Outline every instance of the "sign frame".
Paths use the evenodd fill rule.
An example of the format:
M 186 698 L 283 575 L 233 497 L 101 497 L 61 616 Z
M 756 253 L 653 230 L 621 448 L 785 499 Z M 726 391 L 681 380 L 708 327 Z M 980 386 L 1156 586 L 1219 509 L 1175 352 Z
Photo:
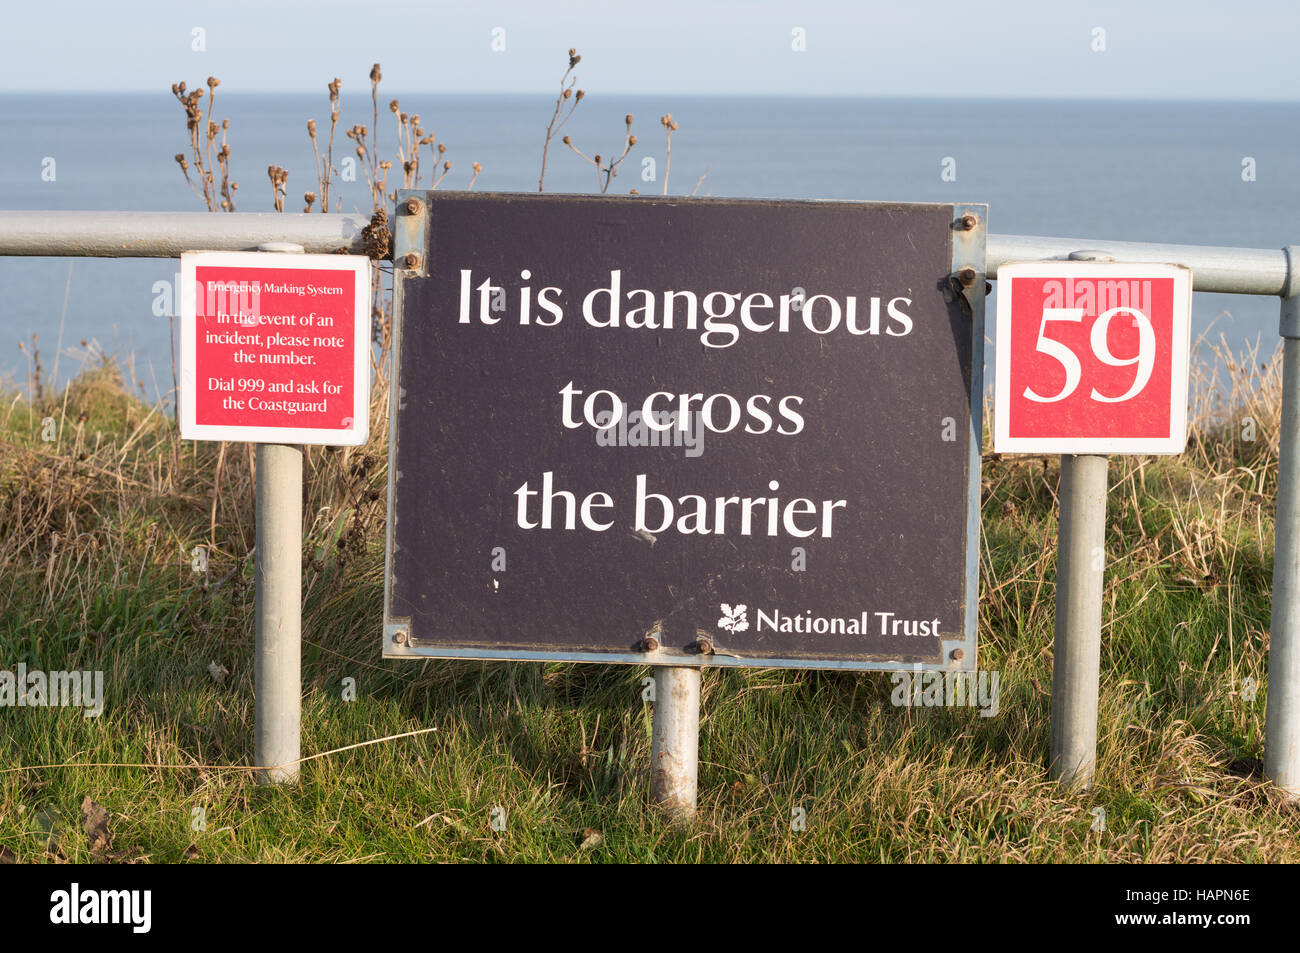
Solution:
M 973 672 L 977 670 L 979 543 L 983 419 L 987 205 L 967 203 L 874 203 L 845 200 L 835 204 L 938 206 L 950 210 L 951 264 L 943 291 L 946 301 L 959 302 L 970 323 L 972 361 L 970 374 L 964 570 L 961 582 L 963 617 L 961 634 L 944 633 L 936 662 L 922 662 L 887 659 L 742 658 L 722 652 L 705 654 L 661 646 L 642 651 L 594 651 L 452 647 L 420 644 L 412 637 L 410 620 L 392 613 L 395 485 L 400 466 L 397 416 L 403 393 L 400 362 L 407 279 L 426 277 L 432 248 L 427 235 L 428 208 L 442 193 L 410 189 L 397 191 L 394 224 L 394 303 L 391 341 L 388 494 L 385 545 L 383 658 L 390 659 L 459 659 L 491 661 L 589 662 L 612 664 L 701 667 L 745 667 L 852 671 Z M 647 200 L 635 197 L 518 193 L 477 193 L 482 198 L 523 199 L 538 202 L 562 202 L 574 199 L 634 203 Z M 672 198 L 683 203 L 698 204 L 711 201 L 773 205 L 775 200 Z M 792 203 L 818 204 L 817 200 L 787 200 Z
M 1191 347 L 1191 307 L 1193 279 L 1191 270 L 1178 264 L 1135 262 L 1042 260 L 1005 263 L 997 269 L 998 293 L 994 355 L 994 453 L 1038 455 L 1101 455 L 1122 454 L 1145 455 L 1175 455 L 1185 452 L 1189 422 L 1188 405 Z M 1170 433 L 1160 437 L 1014 437 L 1010 436 L 1011 368 L 1003 335 L 1010 335 L 1013 301 L 1012 282 L 1018 278 L 1050 278 L 1085 277 L 1091 279 L 1173 279 L 1170 402 Z
M 177 419 L 182 439 L 260 443 L 347 446 L 363 446 L 369 438 L 371 335 L 371 261 L 366 256 L 287 253 L 272 251 L 214 251 L 196 250 L 182 253 L 180 269 L 180 347 L 178 367 Z M 197 424 L 196 420 L 197 284 L 196 269 L 202 267 L 265 268 L 269 270 L 313 270 L 352 271 L 354 275 L 353 326 L 353 419 L 360 425 L 348 430 L 329 428 Z

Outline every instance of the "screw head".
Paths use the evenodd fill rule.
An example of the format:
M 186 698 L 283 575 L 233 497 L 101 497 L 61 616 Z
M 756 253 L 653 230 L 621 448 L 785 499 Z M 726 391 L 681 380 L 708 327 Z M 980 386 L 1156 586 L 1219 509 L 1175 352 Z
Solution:
M 405 209 L 408 214 L 415 215 L 420 213 L 423 208 L 423 204 L 419 198 L 411 197 L 405 201 Z
M 975 215 L 968 213 L 961 217 L 959 221 L 962 230 L 973 230 L 978 225 L 978 220 Z
M 977 277 L 976 271 L 970 267 L 965 267 L 957 272 L 957 277 L 963 286 L 968 286 L 974 283 Z
M 641 647 L 643 651 L 649 652 L 658 650 L 660 646 L 659 639 L 654 635 L 647 635 L 642 641 Z
M 956 648 L 951 651 L 950 656 L 953 661 L 961 661 L 965 655 L 964 649 L 960 648 Z
M 698 652 L 702 654 L 713 654 L 715 649 L 713 641 L 709 636 L 701 635 L 696 638 L 696 647 Z
M 397 645 L 402 645 L 406 644 L 408 640 L 408 634 L 404 631 L 399 631 L 393 634 L 393 642 Z
M 414 270 L 420 267 L 422 260 L 422 256 L 412 251 L 405 256 L 404 261 L 406 268 Z

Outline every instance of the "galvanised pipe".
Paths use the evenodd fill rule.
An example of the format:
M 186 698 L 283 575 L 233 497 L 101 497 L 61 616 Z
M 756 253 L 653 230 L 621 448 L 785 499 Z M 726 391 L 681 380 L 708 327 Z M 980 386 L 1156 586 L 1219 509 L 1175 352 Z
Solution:
M 1055 629 L 1051 707 L 1051 732 L 1049 774 L 1070 787 L 1090 788 L 1095 775 L 1104 572 L 1108 457 L 1101 455 L 1061 455 L 1060 511 Z
M 306 253 L 364 252 L 362 233 L 369 219 L 357 214 L 34 211 L 0 211 L 0 256 L 172 258 L 188 250 L 253 250 L 266 242 L 290 242 L 302 245 Z M 1064 258 L 1081 248 L 1104 249 L 1117 260 L 1139 262 L 1172 262 L 1192 268 L 1196 291 L 1283 295 L 1293 266 L 1286 250 L 1257 249 L 1085 239 L 989 234 L 986 247 L 986 272 L 992 279 L 998 266 L 1007 262 Z
M 266 243 L 294 243 L 308 253 L 365 253 L 361 231 L 369 224 L 368 219 L 358 214 L 39 211 L 0 211 L 0 256 L 93 257 L 120 258 L 175 258 L 190 250 L 254 251 Z
M 1017 261 L 1065 260 L 1081 249 L 1097 249 L 1117 261 L 1183 264 L 1192 270 L 1194 290 L 1205 292 L 1277 295 L 1285 293 L 1289 275 L 1294 269 L 1291 258 L 1285 250 L 1113 241 L 1102 239 L 1063 238 L 990 234 L 986 246 L 986 269 L 989 279 L 994 278 L 999 265 Z
M 1282 411 L 1279 455 L 1267 704 L 1266 708 L 1264 773 L 1289 799 L 1300 800 L 1300 298 L 1300 275 L 1293 272 L 1280 311 L 1280 332 L 1284 340 Z M 1293 246 L 1286 251 L 1293 262 L 1300 256 L 1300 247 Z
M 654 704 L 652 726 L 651 779 L 652 796 L 655 802 L 676 818 L 688 821 L 695 814 L 697 800 L 699 715 L 701 674 L 699 668 L 680 666 L 655 666 L 654 671 Z

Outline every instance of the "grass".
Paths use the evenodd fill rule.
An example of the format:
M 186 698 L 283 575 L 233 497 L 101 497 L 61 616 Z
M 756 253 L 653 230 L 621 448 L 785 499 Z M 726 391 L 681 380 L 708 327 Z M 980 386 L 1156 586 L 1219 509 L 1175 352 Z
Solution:
M 96 361 L 58 394 L 9 395 L 0 406 L 0 664 L 46 670 L 104 670 L 107 701 L 97 720 L 72 709 L 0 708 L 0 860 L 33 861 L 708 861 L 1300 861 L 1300 815 L 1261 781 L 1281 361 L 1235 360 L 1219 347 L 1202 366 L 1189 452 L 1177 458 L 1116 458 L 1111 462 L 1097 787 L 1081 794 L 1047 781 L 1058 465 L 1054 458 L 984 457 L 979 665 L 1001 673 L 1000 714 L 983 719 L 975 708 L 893 708 L 887 674 L 718 670 L 703 674 L 699 819 L 692 828 L 674 825 L 648 805 L 650 706 L 641 699 L 647 667 L 380 660 L 387 382 L 377 373 L 372 441 L 366 448 L 307 450 L 304 563 L 303 754 L 430 727 L 438 730 L 310 760 L 297 787 L 259 788 L 246 771 L 252 747 L 253 498 L 246 447 L 181 442 L 163 409 L 140 401 L 111 361 Z M 82 829 L 88 798 L 109 812 L 107 839 Z

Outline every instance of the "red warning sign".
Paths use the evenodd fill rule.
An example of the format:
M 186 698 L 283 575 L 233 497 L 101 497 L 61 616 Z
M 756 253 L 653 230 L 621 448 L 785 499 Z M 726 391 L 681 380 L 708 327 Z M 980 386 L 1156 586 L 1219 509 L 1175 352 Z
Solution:
M 1017 453 L 1117 453 L 1140 454 L 1181 453 L 1186 443 L 1191 293 L 1191 271 L 1176 265 L 1087 262 L 1039 262 L 1004 265 L 998 269 L 994 451 Z
M 181 255 L 181 342 L 179 416 L 182 438 L 191 439 L 313 444 L 360 445 L 368 436 L 370 261 L 364 257 L 247 252 L 195 252 Z

